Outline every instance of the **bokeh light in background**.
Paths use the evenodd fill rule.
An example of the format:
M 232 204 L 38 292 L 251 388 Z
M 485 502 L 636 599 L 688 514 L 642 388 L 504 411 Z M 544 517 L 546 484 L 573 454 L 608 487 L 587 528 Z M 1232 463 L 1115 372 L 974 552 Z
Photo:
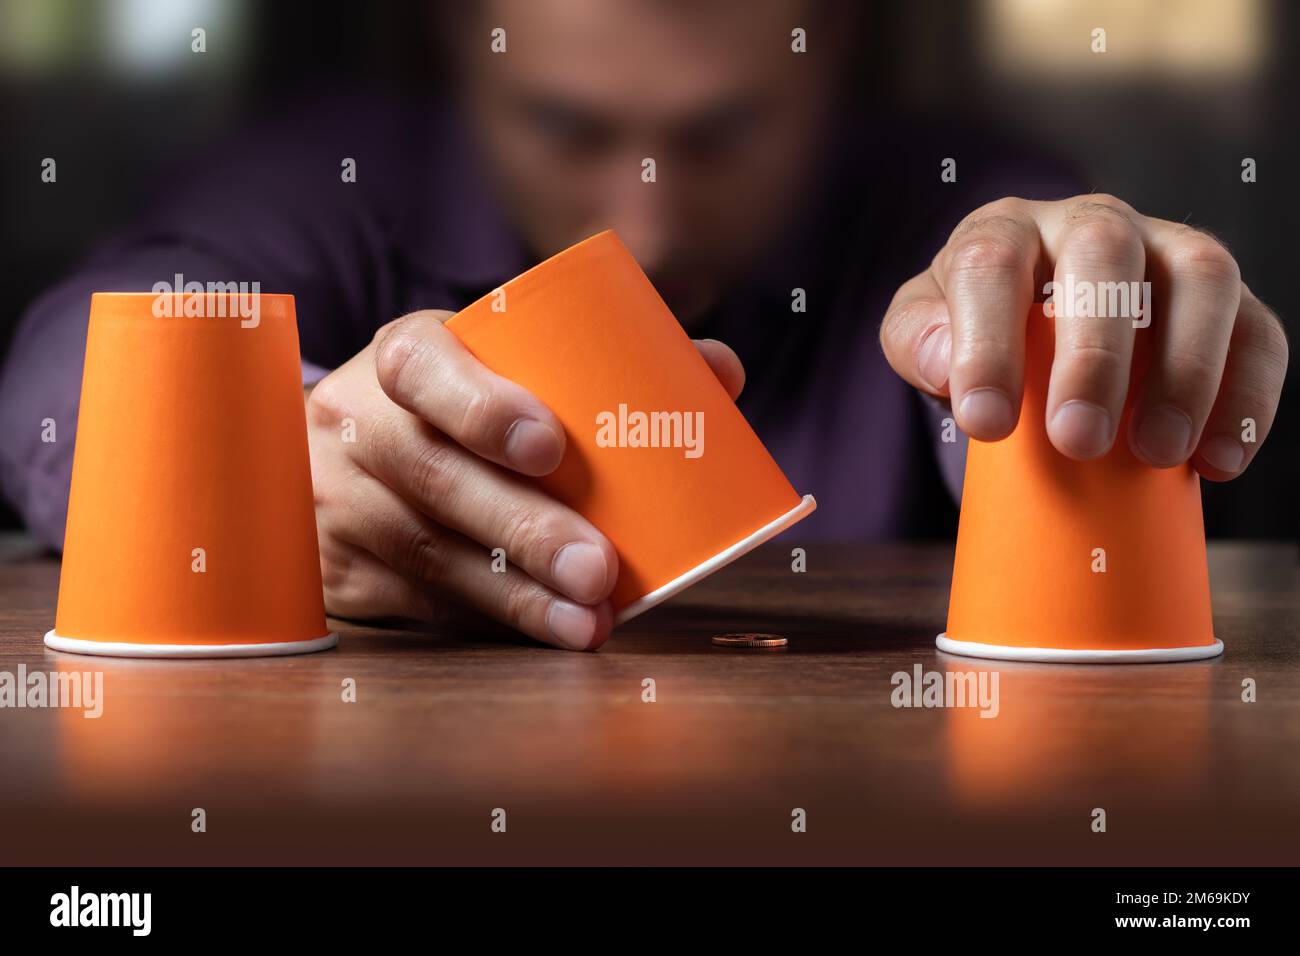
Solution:
M 1033 81 L 1056 77 L 1076 82 L 1114 82 L 1137 78 L 1195 84 L 1253 77 L 1264 69 L 1268 38 L 1265 0 L 996 0 L 981 4 L 981 51 L 990 69 Z M 1094 28 L 1106 30 L 1107 48 L 1104 58 L 1093 52 L 1091 40 Z
M 247 0 L 4 0 L 0 5 L 0 70 L 9 77 L 47 78 L 67 74 L 102 75 L 158 82 L 174 80 L 179 73 L 208 78 L 238 70 L 248 49 L 249 7 Z M 194 28 L 205 29 L 209 46 L 206 60 L 197 60 L 192 54 L 190 39 Z
M 1151 215 L 1210 228 L 1232 247 L 1252 288 L 1292 326 L 1300 308 L 1292 247 L 1300 226 L 1300 183 L 1293 175 L 1300 153 L 1293 98 L 1300 89 L 1300 4 L 1277 0 L 892 0 L 867 4 L 859 50 L 861 103 L 843 122 L 873 122 L 876 109 L 937 129 L 996 129 L 1030 148 L 1062 155 L 1080 169 L 1091 189 L 1116 193 Z M 434 95 L 443 81 L 428 2 L 409 0 L 345 6 L 293 0 L 0 0 L 0 255 L 0 349 L 29 301 L 167 184 L 169 172 L 259 117 L 292 111 L 299 101 L 355 87 Z M 1292 538 L 1297 534 L 1297 402 L 1290 386 L 1262 464 L 1230 485 L 1204 485 L 1210 534 Z M 40 162 L 46 155 L 59 158 L 58 188 L 40 183 Z M 1260 181 L 1246 186 L 1240 179 L 1241 159 L 1256 158 Z M 1090 36 L 1097 26 L 1106 29 L 1107 53 L 1092 53 Z M 191 53 L 191 29 L 207 30 L 207 53 Z

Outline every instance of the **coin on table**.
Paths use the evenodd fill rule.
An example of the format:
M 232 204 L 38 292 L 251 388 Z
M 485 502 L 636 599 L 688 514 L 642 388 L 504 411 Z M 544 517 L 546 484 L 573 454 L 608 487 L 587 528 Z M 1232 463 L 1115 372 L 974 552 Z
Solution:
M 786 638 L 779 635 L 767 633 L 734 633 L 712 636 L 712 643 L 719 646 L 730 647 L 757 648 L 778 648 L 787 646 L 788 642 Z

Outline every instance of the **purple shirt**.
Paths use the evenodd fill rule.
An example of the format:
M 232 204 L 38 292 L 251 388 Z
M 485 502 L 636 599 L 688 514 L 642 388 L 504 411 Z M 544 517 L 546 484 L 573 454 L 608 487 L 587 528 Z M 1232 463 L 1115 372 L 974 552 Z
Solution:
M 448 110 L 351 96 L 311 113 L 246 132 L 187 169 L 146 214 L 100 246 L 73 274 L 31 304 L 17 330 L 0 378 L 0 487 L 40 542 L 58 548 L 63 538 L 90 294 L 96 291 L 145 291 L 180 272 L 187 281 L 259 281 L 262 291 L 296 296 L 305 383 L 311 383 L 364 347 L 382 323 L 419 308 L 458 310 L 534 263 L 481 179 L 471 143 Z M 939 441 L 943 407 L 913 391 L 889 369 L 878 343 L 878 325 L 897 286 L 926 266 L 960 218 L 984 202 L 1007 195 L 1057 199 L 1079 191 L 1073 178 L 1047 163 L 949 131 L 934 141 L 898 125 L 877 121 L 827 147 L 799 216 L 693 336 L 718 338 L 735 348 L 748 372 L 739 406 L 799 492 L 815 494 L 820 508 L 794 532 L 803 540 L 872 540 L 951 533 L 965 444 Z M 940 161 L 957 157 L 959 183 L 940 182 Z M 341 182 L 343 158 L 356 159 L 357 182 Z M 805 289 L 807 312 L 791 313 L 792 289 Z M 58 441 L 42 442 L 43 419 L 56 420 Z

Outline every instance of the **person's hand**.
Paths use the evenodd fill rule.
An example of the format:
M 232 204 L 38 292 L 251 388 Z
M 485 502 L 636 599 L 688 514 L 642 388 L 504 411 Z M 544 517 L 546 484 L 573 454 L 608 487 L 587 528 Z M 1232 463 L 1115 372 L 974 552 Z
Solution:
M 1025 325 L 1030 305 L 1051 280 L 1064 291 L 1068 274 L 1075 284 L 1151 281 L 1153 305 L 1149 328 L 1135 328 L 1131 318 L 1070 317 L 1064 303 L 1055 301 L 1057 335 L 1047 403 L 1048 433 L 1055 448 L 1075 459 L 1094 459 L 1112 448 L 1129 384 L 1135 335 L 1153 335 L 1152 365 L 1141 386 L 1126 439 L 1137 456 L 1157 468 L 1188 461 L 1206 478 L 1227 481 L 1246 469 L 1270 429 L 1278 403 L 1289 356 L 1282 323 L 1245 287 L 1234 257 L 1212 236 L 1188 226 L 1146 217 L 1115 197 L 1096 194 L 1053 203 L 1005 198 L 976 210 L 957 227 L 928 270 L 905 283 L 896 294 L 880 329 L 883 349 L 894 370 L 910 384 L 933 395 L 950 398 L 957 425 L 972 438 L 995 441 L 1011 433 L 1017 421 L 1023 386 Z M 1242 440 L 1247 418 L 1255 422 L 1254 442 Z
M 593 650 L 606 640 L 613 620 L 608 598 L 619 573 L 614 547 L 586 519 L 549 496 L 527 476 L 543 476 L 558 467 L 565 450 L 564 430 L 551 411 L 522 387 L 487 370 L 442 323 L 452 313 L 421 310 L 382 327 L 367 347 L 317 384 L 307 396 L 308 429 L 326 608 L 331 615 L 357 619 L 394 618 L 441 622 L 467 606 L 548 644 L 575 650 Z M 734 399 L 743 385 L 744 372 L 733 351 L 711 339 L 696 345 Z M 493 549 L 504 548 L 506 570 L 494 571 Z

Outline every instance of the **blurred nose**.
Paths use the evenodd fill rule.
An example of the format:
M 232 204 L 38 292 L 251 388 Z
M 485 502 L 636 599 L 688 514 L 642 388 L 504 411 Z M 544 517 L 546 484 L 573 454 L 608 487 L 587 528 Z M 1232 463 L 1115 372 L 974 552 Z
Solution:
M 606 223 L 615 230 L 646 273 L 655 274 L 669 261 L 673 241 L 667 189 L 661 181 L 643 181 L 640 159 L 632 167 L 633 175 L 617 177 L 607 193 Z

